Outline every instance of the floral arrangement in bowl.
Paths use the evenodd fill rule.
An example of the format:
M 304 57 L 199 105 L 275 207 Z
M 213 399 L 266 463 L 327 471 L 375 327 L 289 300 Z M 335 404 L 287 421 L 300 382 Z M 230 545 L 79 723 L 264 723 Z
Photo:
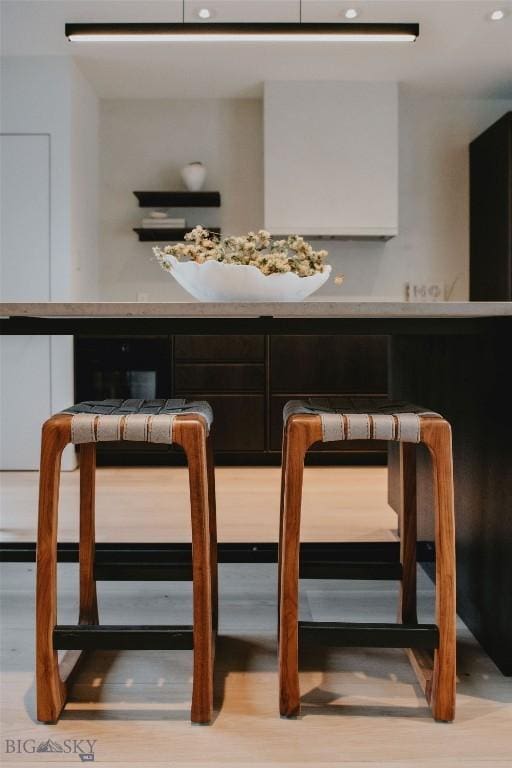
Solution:
M 196 298 L 205 301 L 295 301 L 304 299 L 325 283 L 331 273 L 331 267 L 325 264 L 326 250 L 316 250 L 300 236 L 293 235 L 283 239 L 274 239 L 264 230 L 238 237 L 230 236 L 223 239 L 200 226 L 185 235 L 185 242 L 153 249 L 153 253 L 163 269 L 171 273 L 180 284 Z

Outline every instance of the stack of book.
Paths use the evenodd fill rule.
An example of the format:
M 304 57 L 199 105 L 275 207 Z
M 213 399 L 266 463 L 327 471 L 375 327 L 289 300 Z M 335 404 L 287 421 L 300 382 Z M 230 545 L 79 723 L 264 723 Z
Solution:
M 164 217 L 149 217 L 143 218 L 141 226 L 142 228 L 155 229 L 184 229 L 186 226 L 186 222 L 185 218 L 171 218 L 166 216 Z

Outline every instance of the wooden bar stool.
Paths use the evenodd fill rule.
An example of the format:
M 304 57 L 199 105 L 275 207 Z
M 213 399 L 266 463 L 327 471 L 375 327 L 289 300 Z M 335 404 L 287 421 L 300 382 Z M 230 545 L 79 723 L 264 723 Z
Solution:
M 217 566 L 214 470 L 209 432 L 214 417 L 208 403 L 179 400 L 131 400 L 86 401 L 50 418 L 42 427 L 37 555 L 36 618 L 36 665 L 37 719 L 44 722 L 56 722 L 67 699 L 69 680 L 84 649 L 151 649 L 194 648 L 191 720 L 195 723 L 208 723 L 212 718 L 214 645 L 217 628 Z M 192 542 L 193 626 L 107 626 L 99 624 L 96 591 L 95 566 L 95 525 L 94 521 L 96 442 L 121 440 L 177 444 L 184 449 L 188 463 L 190 491 Z M 80 535 L 79 550 L 80 594 L 79 625 L 67 626 L 57 625 L 57 551 L 58 501 L 61 453 L 68 443 L 80 444 Z M 60 648 L 68 651 L 59 666 L 57 652 Z
M 450 721 L 454 719 L 455 705 L 456 615 L 455 608 L 455 545 L 451 429 L 449 423 L 438 414 L 407 404 L 388 402 L 378 404 L 363 398 L 315 399 L 304 401 L 289 401 L 284 408 L 284 422 L 279 559 L 279 674 L 281 715 L 289 717 L 298 715 L 300 711 L 298 660 L 298 642 L 321 642 L 333 646 L 401 647 L 406 649 L 436 721 Z M 315 442 L 350 440 L 391 440 L 400 442 L 402 499 L 400 519 L 400 563 L 396 563 L 401 582 L 398 624 L 356 624 L 332 622 L 298 622 L 299 576 L 313 577 L 300 565 L 300 519 L 304 460 L 306 452 Z M 416 614 L 416 477 L 415 444 L 422 442 L 427 446 L 432 459 L 435 507 L 436 588 L 436 625 L 418 625 Z M 372 575 L 376 570 L 376 564 L 372 564 Z

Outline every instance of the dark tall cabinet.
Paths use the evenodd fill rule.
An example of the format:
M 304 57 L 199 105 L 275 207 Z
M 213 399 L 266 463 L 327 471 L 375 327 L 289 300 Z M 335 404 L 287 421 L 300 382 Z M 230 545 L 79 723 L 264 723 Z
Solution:
M 470 144 L 470 300 L 512 301 L 512 112 L 508 112 Z

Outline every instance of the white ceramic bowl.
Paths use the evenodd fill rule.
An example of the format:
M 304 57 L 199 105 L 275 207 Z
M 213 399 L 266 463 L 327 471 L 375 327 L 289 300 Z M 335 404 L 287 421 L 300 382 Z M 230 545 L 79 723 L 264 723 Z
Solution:
M 200 301 L 217 302 L 244 301 L 251 302 L 274 301 L 301 301 L 318 289 L 328 280 L 331 270 L 331 265 L 325 265 L 323 271 L 307 277 L 300 277 L 294 272 L 265 275 L 255 266 L 229 264 L 212 260 L 199 264 L 193 261 L 179 261 L 173 256 L 167 256 L 166 261 L 170 268 L 170 273 L 184 289 Z

